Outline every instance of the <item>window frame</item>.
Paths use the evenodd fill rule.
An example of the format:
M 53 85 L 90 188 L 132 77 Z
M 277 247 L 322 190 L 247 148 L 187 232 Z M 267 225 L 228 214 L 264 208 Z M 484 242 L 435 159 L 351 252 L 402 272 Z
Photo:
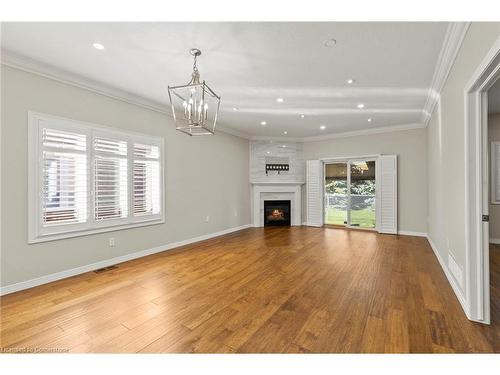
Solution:
M 82 236 L 139 227 L 165 223 L 165 165 L 164 138 L 95 124 L 32 111 L 28 111 L 28 243 L 35 243 Z M 44 226 L 41 218 L 43 201 L 41 197 L 43 184 L 43 157 L 41 143 L 43 127 L 85 134 L 87 147 L 86 151 L 87 179 L 87 222 L 50 227 Z M 120 218 L 99 221 L 95 220 L 95 183 L 94 176 L 95 160 L 93 140 L 95 136 L 116 138 L 127 142 L 127 189 L 128 217 Z M 159 149 L 160 213 L 155 215 L 133 216 L 133 143 L 143 143 L 157 146 Z

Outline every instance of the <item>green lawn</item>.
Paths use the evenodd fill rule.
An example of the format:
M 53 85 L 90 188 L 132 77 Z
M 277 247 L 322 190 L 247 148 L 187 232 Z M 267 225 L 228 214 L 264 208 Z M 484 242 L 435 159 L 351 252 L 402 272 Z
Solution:
M 356 226 L 367 228 L 375 228 L 375 213 L 372 209 L 368 208 L 361 210 L 355 210 L 351 211 L 351 225 Z M 335 208 L 331 207 L 326 209 L 325 216 L 325 224 L 344 225 L 344 221 L 347 218 L 346 211 L 339 210 Z

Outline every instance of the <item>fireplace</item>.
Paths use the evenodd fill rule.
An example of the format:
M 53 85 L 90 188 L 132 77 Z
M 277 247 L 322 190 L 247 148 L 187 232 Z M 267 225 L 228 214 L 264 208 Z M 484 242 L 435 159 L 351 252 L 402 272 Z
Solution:
M 264 200 L 264 226 L 291 226 L 291 200 Z

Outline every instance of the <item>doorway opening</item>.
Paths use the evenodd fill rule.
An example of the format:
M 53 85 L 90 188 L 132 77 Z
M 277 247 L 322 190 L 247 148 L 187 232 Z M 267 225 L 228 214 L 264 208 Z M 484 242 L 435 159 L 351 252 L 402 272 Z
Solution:
M 489 324 L 491 315 L 490 296 L 490 235 L 489 220 L 490 182 L 490 164 L 488 151 L 491 146 L 488 141 L 488 92 L 494 85 L 500 77 L 500 36 L 473 74 L 465 89 L 466 119 L 465 123 L 466 165 L 466 295 L 466 305 L 464 309 L 469 319 L 483 323 Z
M 488 203 L 489 225 L 488 224 L 489 262 L 490 304 L 490 321 L 494 323 L 500 322 L 500 79 L 499 78 L 487 92 L 488 97 L 487 108 L 487 143 L 488 147 L 484 150 L 488 155 L 487 159 L 490 163 L 489 172 L 489 190 Z
M 376 163 L 374 159 L 368 160 L 350 160 L 339 162 L 325 163 L 324 179 L 324 223 L 328 225 L 342 226 L 351 228 L 376 229 Z

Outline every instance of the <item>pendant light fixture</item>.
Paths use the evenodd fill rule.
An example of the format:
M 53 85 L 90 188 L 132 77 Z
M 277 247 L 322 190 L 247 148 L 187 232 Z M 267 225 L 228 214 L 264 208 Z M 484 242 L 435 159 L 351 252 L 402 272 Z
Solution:
M 176 129 L 190 135 L 209 135 L 214 134 L 217 120 L 220 102 L 220 98 L 204 81 L 200 82 L 200 74 L 197 67 L 197 57 L 201 55 L 201 50 L 194 48 L 189 51 L 194 58 L 193 70 L 191 80 L 187 85 L 168 87 L 169 97 Z

